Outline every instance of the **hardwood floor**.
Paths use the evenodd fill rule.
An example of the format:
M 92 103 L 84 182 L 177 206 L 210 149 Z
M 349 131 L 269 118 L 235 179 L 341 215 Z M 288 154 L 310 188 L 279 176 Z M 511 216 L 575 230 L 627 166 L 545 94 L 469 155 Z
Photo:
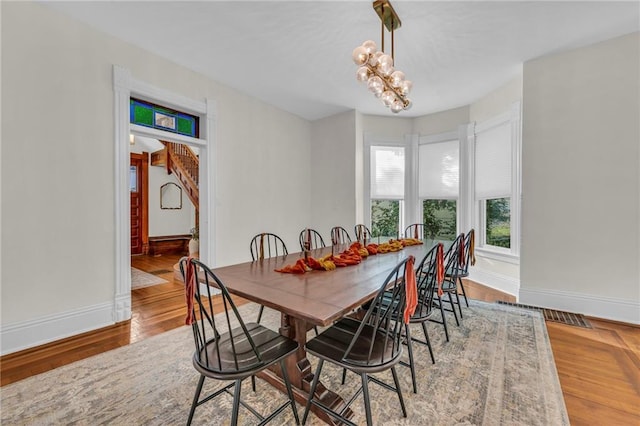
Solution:
M 589 329 L 549 322 L 547 327 L 569 417 L 572 425 L 640 425 L 640 327 L 589 318 L 593 328 Z M 185 317 L 183 283 L 173 281 L 173 266 L 181 256 L 164 255 L 159 257 L 139 256 L 132 258 L 132 266 L 159 276 L 170 282 L 132 291 L 132 319 L 123 323 L 5 356 L 0 358 L 1 384 L 5 385 L 93 355 L 135 342 L 183 325 Z M 500 300 L 515 303 L 515 298 L 487 287 L 465 280 L 466 294 L 471 298 L 490 302 Z M 245 303 L 243 299 L 237 299 L 238 304 Z
M 640 425 L 640 328 L 617 323 L 588 318 L 593 328 L 588 329 L 550 322 L 546 323 L 557 369 L 565 401 L 572 425 Z

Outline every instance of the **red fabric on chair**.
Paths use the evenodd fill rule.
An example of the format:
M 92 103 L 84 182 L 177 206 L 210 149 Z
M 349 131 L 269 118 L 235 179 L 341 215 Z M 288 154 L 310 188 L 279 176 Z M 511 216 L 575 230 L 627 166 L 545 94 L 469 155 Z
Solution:
M 415 273 L 414 268 L 415 257 L 410 256 L 406 264 L 405 275 L 406 297 L 406 304 L 403 317 L 405 323 L 408 324 L 412 315 L 413 315 L 417 306 L 417 286 Z
M 442 284 L 444 280 L 445 273 L 444 268 L 444 247 L 442 243 L 438 243 L 438 246 L 436 250 L 436 277 L 438 288 L 438 295 L 441 296 L 443 295 Z
M 194 321 L 194 314 L 193 309 L 194 303 L 194 299 L 196 280 L 195 267 L 191 261 L 191 256 L 187 260 L 186 270 L 184 280 L 185 278 L 185 294 L 187 309 L 187 315 L 185 319 L 185 325 L 191 325 Z
M 470 240 L 469 247 L 470 259 L 470 263 L 472 266 L 475 265 L 476 261 L 474 250 L 475 242 L 475 233 L 473 229 L 472 229 L 469 236 Z

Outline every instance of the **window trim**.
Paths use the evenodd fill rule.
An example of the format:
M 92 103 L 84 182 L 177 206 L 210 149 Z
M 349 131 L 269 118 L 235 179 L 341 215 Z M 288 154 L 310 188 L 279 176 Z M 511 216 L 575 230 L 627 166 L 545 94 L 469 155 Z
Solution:
M 506 123 L 510 125 L 512 156 L 511 161 L 512 175 L 510 205 L 510 230 L 511 236 L 510 249 L 487 245 L 485 231 L 484 214 L 481 210 L 482 201 L 475 198 L 475 170 L 471 172 L 470 180 L 471 184 L 467 195 L 473 207 L 473 226 L 477 233 L 478 239 L 477 250 L 486 257 L 511 263 L 519 264 L 520 248 L 521 206 L 521 104 L 518 100 L 506 111 L 480 123 L 471 123 L 469 135 L 470 148 L 469 153 L 470 164 L 475 168 L 475 158 L 476 136 L 480 133 Z

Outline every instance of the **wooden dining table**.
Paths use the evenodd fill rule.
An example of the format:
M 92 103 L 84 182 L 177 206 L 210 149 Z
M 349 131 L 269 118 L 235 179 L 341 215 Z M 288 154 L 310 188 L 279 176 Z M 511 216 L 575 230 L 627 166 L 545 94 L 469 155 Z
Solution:
M 401 261 L 412 254 L 418 263 L 436 242 L 426 241 L 422 245 L 407 246 L 400 251 L 367 256 L 359 264 L 328 271 L 316 270 L 301 274 L 280 273 L 275 270 L 294 263 L 305 255 L 301 252 L 213 269 L 214 273 L 222 280 L 230 293 L 281 312 L 280 333 L 298 342 L 299 346 L 296 353 L 285 360 L 288 376 L 292 384 L 296 400 L 301 404 L 306 404 L 313 377 L 311 366 L 306 353 L 307 332 L 315 326 L 328 326 L 337 320 L 352 313 L 360 306 L 374 297 L 390 271 Z M 315 395 L 325 404 L 338 412 L 345 407 L 345 400 L 333 390 L 327 389 L 320 382 Z M 277 388 L 286 393 L 279 366 L 261 373 L 261 377 Z M 337 254 L 346 249 L 347 244 L 311 250 L 308 254 L 316 259 L 331 253 Z M 334 420 L 320 409 L 312 405 L 314 413 L 329 424 L 335 424 Z M 353 414 L 348 408 L 344 414 L 349 417 Z

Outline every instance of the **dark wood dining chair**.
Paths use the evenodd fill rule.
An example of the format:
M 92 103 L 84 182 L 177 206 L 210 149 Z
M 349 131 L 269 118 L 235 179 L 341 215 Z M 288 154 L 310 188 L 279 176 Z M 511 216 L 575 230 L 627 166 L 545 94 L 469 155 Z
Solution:
M 435 365 L 435 359 L 426 324 L 433 317 L 434 309 L 433 299 L 438 290 L 437 280 L 438 256 L 439 250 L 443 258 L 443 247 L 442 243 L 438 243 L 425 255 L 416 268 L 416 274 L 418 294 L 418 303 L 415 311 L 410 319 L 409 324 L 405 324 L 405 343 L 407 346 L 409 358 L 409 364 L 401 360 L 401 364 L 410 368 L 414 393 L 417 393 L 417 379 L 414 359 L 412 341 L 426 345 L 429 351 L 432 362 Z M 422 328 L 425 340 L 421 340 L 411 335 L 410 328 L 410 324 L 420 324 Z M 444 266 L 442 263 L 441 267 L 444 273 Z M 396 320 L 402 320 L 401 317 Z
M 432 318 L 434 305 L 433 300 L 434 292 L 437 288 L 438 251 L 443 251 L 442 243 L 438 243 L 422 258 L 415 271 L 417 283 L 417 300 L 418 304 L 414 313 L 410 318 L 409 323 L 404 323 L 404 343 L 407 347 L 409 359 L 409 363 L 400 360 L 400 364 L 410 368 L 414 393 L 417 393 L 417 379 L 413 351 L 413 341 L 426 345 L 429 351 L 432 362 L 435 365 L 435 360 L 426 324 Z M 425 340 L 423 341 L 411 335 L 409 324 L 421 324 Z M 388 309 L 388 305 L 393 298 L 388 297 L 383 301 L 384 309 Z M 346 369 L 343 369 L 342 384 L 345 384 L 346 374 Z M 396 321 L 402 321 L 403 317 L 392 317 Z M 444 277 L 444 265 L 442 265 L 443 275 Z
M 357 241 L 370 240 L 372 239 L 372 235 L 371 232 L 367 226 L 363 224 L 358 224 L 354 226 L 355 238 Z
M 346 229 L 340 226 L 336 226 L 331 229 L 331 240 L 333 245 L 351 243 L 352 241 Z
M 466 306 L 469 307 L 468 299 L 467 297 L 462 278 L 465 278 L 469 276 L 469 266 L 475 265 L 475 256 L 474 252 L 475 238 L 475 230 L 471 229 L 465 236 L 464 239 L 462 253 L 459 252 L 459 263 L 458 267 L 447 272 L 447 276 L 451 279 L 456 280 L 464 297 Z
M 460 324 L 455 307 L 458 306 L 459 318 L 462 319 L 462 311 L 458 292 L 457 279 L 453 279 L 458 276 L 458 272 L 461 266 L 460 257 L 464 247 L 465 236 L 462 232 L 454 241 L 445 253 L 444 257 L 445 273 L 445 278 L 441 287 L 443 294 L 447 294 L 448 302 L 438 295 L 434 300 L 437 306 L 441 309 L 443 323 L 445 320 L 444 311 L 452 312 L 457 325 L 459 326 Z M 444 307 L 444 303 L 448 303 L 450 308 Z M 448 330 L 447 335 L 448 338 Z
M 342 412 L 354 402 L 356 396 L 362 391 L 364 401 L 367 425 L 372 425 L 372 418 L 368 384 L 371 381 L 397 393 L 403 415 L 407 416 L 406 410 L 395 366 L 399 363 L 403 351 L 401 340 L 402 322 L 392 319 L 402 317 L 406 303 L 405 274 L 408 264 L 413 262 L 413 257 L 408 257 L 395 266 L 384 281 L 361 321 L 347 316 L 341 319 L 305 345 L 308 352 L 318 357 L 318 363 L 312 383 L 303 418 L 303 424 L 305 424 L 312 404 L 317 406 L 340 422 L 347 424 L 355 424 L 314 397 L 324 363 L 326 361 L 359 374 L 361 378 L 362 385 L 346 405 Z M 391 369 L 395 387 L 381 381 L 370 374 Z
M 424 224 L 420 223 L 416 223 L 410 225 L 406 227 L 404 233 L 404 237 L 407 238 L 424 239 Z
M 237 425 L 240 404 L 259 418 L 262 424 L 269 422 L 288 406 L 292 409 L 296 424 L 300 423 L 284 359 L 298 350 L 297 342 L 256 323 L 245 323 L 242 318 L 223 282 L 204 264 L 196 259 L 184 257 L 179 262 L 187 293 L 187 323 L 191 322 L 195 345 L 195 350 L 192 360 L 194 367 L 200 374 L 187 422 L 190 426 L 197 407 L 222 394 L 226 393 L 233 396 L 233 402 L 230 425 Z M 255 389 L 255 375 L 259 372 L 278 363 L 287 389 L 288 399 L 269 415 L 263 416 L 241 399 L 241 386 L 244 379 L 251 377 Z M 223 387 L 200 399 L 204 381 L 208 378 L 223 381 L 232 381 Z M 217 316 L 214 310 L 213 294 L 211 288 L 220 289 L 223 308 Z
M 307 245 L 306 250 L 312 250 L 317 248 L 326 247 L 326 245 L 321 235 L 315 229 L 306 228 L 301 231 L 299 235 L 299 242 L 301 249 L 301 251 L 305 251 L 305 245 Z
M 253 237 L 250 243 L 250 250 L 253 261 L 260 260 L 267 258 L 287 255 L 288 251 L 284 242 L 278 235 L 271 233 L 260 233 Z M 264 305 L 260 305 L 257 319 L 257 323 L 260 323 L 264 309 Z

